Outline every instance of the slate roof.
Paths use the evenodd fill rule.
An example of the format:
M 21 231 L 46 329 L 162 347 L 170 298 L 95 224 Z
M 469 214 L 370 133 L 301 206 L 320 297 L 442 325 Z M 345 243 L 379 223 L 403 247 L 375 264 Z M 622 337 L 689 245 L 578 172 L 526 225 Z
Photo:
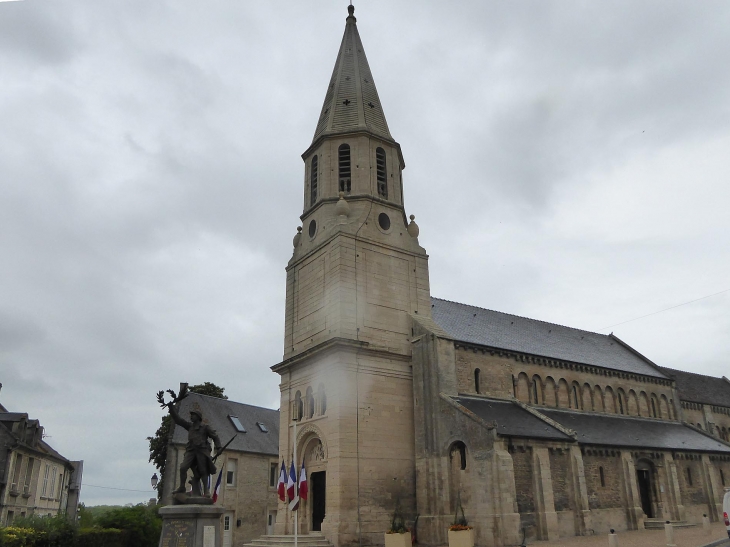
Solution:
M 658 368 L 614 337 L 481 308 L 432 297 L 432 316 L 435 322 L 455 340 L 539 356 L 602 367 L 630 373 L 662 378 L 667 378 Z
M 502 436 L 524 437 L 565 441 L 572 441 L 572 438 L 524 409 L 512 401 L 494 399 L 459 396 L 452 399 L 487 422 L 497 422 L 497 433 Z
M 713 377 L 684 371 L 661 367 L 662 371 L 668 376 L 675 380 L 678 393 L 681 400 L 726 407 L 730 407 L 730 382 L 722 378 Z
M 581 444 L 675 450 L 708 451 L 730 453 L 730 447 L 714 438 L 678 422 L 595 413 L 539 408 L 538 411 L 567 428 L 574 430 L 577 434 L 577 442 Z
M 358 31 L 353 6 L 348 6 L 349 14 L 346 20 L 346 26 L 332 75 L 328 86 L 320 116 L 314 134 L 313 143 L 322 136 L 358 130 L 367 130 L 376 135 L 392 141 L 386 120 Z
M 182 417 L 189 420 L 189 410 L 195 405 L 202 413 L 204 422 L 214 428 L 224 446 L 236 433 L 239 433 L 228 449 L 251 453 L 257 453 L 278 456 L 279 452 L 279 411 L 194 393 L 190 393 L 180 404 L 179 412 Z M 187 444 L 187 431 L 180 426 L 176 426 L 173 435 L 173 442 L 179 444 Z M 229 418 L 229 415 L 237 416 L 246 430 L 246 433 L 238 432 Z M 262 432 L 256 422 L 264 423 L 269 433 Z

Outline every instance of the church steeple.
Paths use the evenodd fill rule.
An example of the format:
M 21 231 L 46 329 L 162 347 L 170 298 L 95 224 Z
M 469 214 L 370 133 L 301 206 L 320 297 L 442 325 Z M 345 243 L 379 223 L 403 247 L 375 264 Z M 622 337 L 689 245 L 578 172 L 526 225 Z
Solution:
M 349 5 L 345 30 L 313 139 L 313 145 L 320 137 L 359 130 L 364 130 L 387 140 L 392 140 L 383 110 L 358 31 L 353 6 Z

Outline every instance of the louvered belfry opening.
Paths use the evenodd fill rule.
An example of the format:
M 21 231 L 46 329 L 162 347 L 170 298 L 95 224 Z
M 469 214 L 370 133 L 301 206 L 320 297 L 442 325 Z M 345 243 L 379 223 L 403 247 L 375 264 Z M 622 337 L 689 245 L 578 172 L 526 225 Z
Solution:
M 339 191 L 349 194 L 351 191 L 351 170 L 350 147 L 348 144 L 342 144 L 338 149 L 339 173 Z
M 376 150 L 377 181 L 378 195 L 384 199 L 388 199 L 387 179 L 386 160 L 385 150 L 379 147 Z
M 310 193 L 310 206 L 312 206 L 316 203 L 317 199 L 318 183 L 318 158 L 316 154 L 311 161 L 311 170 Z

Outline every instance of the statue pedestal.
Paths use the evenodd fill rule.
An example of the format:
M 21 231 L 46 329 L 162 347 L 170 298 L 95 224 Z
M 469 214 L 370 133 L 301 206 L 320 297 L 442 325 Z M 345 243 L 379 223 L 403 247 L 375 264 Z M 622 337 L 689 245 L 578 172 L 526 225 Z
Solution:
M 162 531 L 160 539 L 159 547 L 222 547 L 222 534 L 221 517 L 225 511 L 223 507 L 212 505 L 205 505 L 189 504 L 187 505 L 173 505 L 160 508 L 159 513 L 163 519 Z

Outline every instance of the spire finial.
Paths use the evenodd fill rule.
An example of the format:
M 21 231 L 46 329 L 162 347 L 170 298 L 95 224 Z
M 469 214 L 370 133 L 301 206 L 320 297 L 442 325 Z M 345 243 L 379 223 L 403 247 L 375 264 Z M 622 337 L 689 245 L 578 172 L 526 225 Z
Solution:
M 350 1 L 350 4 L 347 9 L 348 9 L 349 17 L 353 17 L 354 15 L 354 11 L 355 9 L 353 5 L 352 6 L 352 1 Z

